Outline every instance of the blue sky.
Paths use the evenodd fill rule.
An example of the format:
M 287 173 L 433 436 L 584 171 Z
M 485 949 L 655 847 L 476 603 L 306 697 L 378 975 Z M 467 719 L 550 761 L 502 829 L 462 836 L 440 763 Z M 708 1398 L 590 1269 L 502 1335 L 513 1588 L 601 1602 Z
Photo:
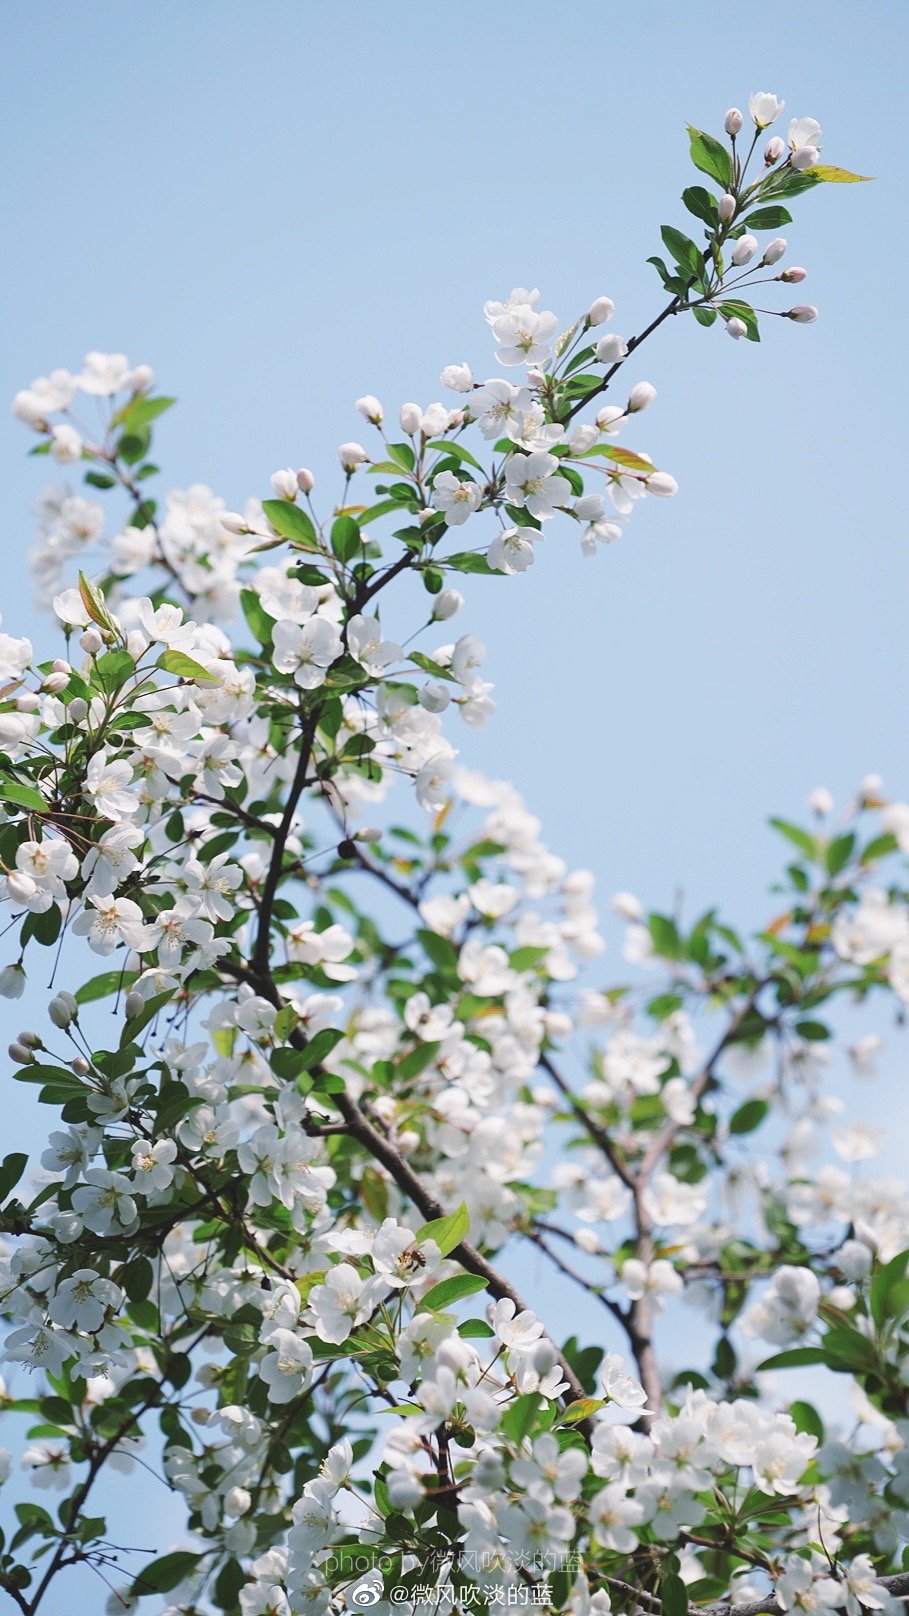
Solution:
M 725 107 L 768 85 L 824 124 L 826 156 L 878 181 L 809 195 L 788 230 L 792 258 L 811 272 L 793 299 L 818 303 L 822 319 L 810 329 L 768 320 L 761 347 L 672 321 L 639 356 L 632 375 L 656 383 L 660 397 L 630 437 L 679 477 L 680 496 L 637 512 L 624 541 L 586 563 L 567 524 L 552 534 L 535 569 L 522 579 L 473 583 L 464 623 L 485 638 L 500 710 L 486 732 L 465 738 L 465 757 L 515 779 L 542 816 L 553 846 L 600 877 L 660 902 L 680 883 L 694 902 L 720 900 L 755 919 L 774 851 L 761 825 L 770 810 L 795 811 L 818 782 L 842 793 L 871 768 L 906 792 L 902 726 L 893 720 L 908 671 L 903 616 L 907 571 L 899 472 L 903 431 L 896 382 L 904 355 L 902 98 L 896 76 L 908 28 L 904 6 L 832 4 L 791 10 L 780 28 L 761 5 L 652 3 L 610 11 L 583 0 L 560 12 L 538 3 L 384 8 L 199 0 L 138 10 L 101 0 L 80 8 L 53 2 L 7 14 L 5 171 L 9 326 L 1 370 L 7 393 L 55 364 L 76 365 L 88 347 L 119 349 L 150 364 L 180 403 L 158 435 L 169 484 L 206 480 L 235 507 L 279 465 L 305 463 L 330 477 L 335 444 L 361 431 L 352 400 L 370 390 L 387 404 L 438 398 L 440 366 L 467 357 L 481 375 L 496 369 L 480 305 L 518 283 L 538 285 L 565 322 L 602 291 L 616 299 L 615 329 L 630 335 L 659 307 L 659 284 L 645 261 L 664 222 L 685 223 L 679 192 L 692 179 L 683 124 L 718 127 Z M 10 554 L 21 557 L 44 468 L 25 460 L 26 433 L 0 421 Z M 5 623 L 41 634 L 20 566 L 4 592 Z
M 867 9 L 839 0 L 779 12 L 727 0 L 554 7 L 536 0 L 442 7 L 305 4 L 298 0 L 160 0 L 145 8 L 51 0 L 4 13 L 5 105 L 0 177 L 6 199 L 6 336 L 0 368 L 7 395 L 55 365 L 77 366 L 87 348 L 118 349 L 155 367 L 161 387 L 181 400 L 158 434 L 168 486 L 206 480 L 234 508 L 288 462 L 333 475 L 335 444 L 364 431 L 352 401 L 371 390 L 393 411 L 403 399 L 437 399 L 441 365 L 467 358 L 479 375 L 496 370 L 480 306 L 519 283 L 537 286 L 566 322 L 602 292 L 616 299 L 615 329 L 630 336 L 661 306 L 648 254 L 659 250 L 659 224 L 686 222 L 678 195 L 691 180 L 684 123 L 718 129 L 726 106 L 768 87 L 823 123 L 826 159 L 876 177 L 875 185 L 823 189 L 798 203 L 789 258 L 811 272 L 793 300 L 818 303 L 822 318 L 808 329 L 768 320 L 760 347 L 674 321 L 642 352 L 631 377 L 655 382 L 660 396 L 628 439 L 678 476 L 680 495 L 637 511 L 622 542 L 586 562 L 568 525 L 555 523 L 536 567 L 522 579 L 471 580 L 463 623 L 485 639 L 499 714 L 483 733 L 463 732 L 464 761 L 514 780 L 542 818 L 549 843 L 571 862 L 594 868 L 603 894 L 629 887 L 653 904 L 718 902 L 744 924 L 759 923 L 778 852 L 763 822 L 772 810 L 795 816 L 816 784 L 845 795 L 868 770 L 880 770 L 895 796 L 909 795 L 905 742 L 907 556 L 903 507 L 905 324 L 904 82 L 909 12 L 894 0 Z M 50 629 L 34 612 L 22 559 L 46 465 L 27 460 L 24 429 L 0 417 L 7 551 L 4 627 L 50 645 Z

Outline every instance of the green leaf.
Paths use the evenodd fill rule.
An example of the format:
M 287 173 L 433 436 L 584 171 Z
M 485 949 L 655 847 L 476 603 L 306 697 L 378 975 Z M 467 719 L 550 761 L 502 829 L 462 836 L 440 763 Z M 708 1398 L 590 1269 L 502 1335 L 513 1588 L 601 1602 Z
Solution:
M 333 524 L 331 531 L 331 548 L 336 557 L 344 563 L 350 561 L 361 549 L 363 541 L 358 523 L 348 516 L 339 516 Z
M 703 255 L 695 243 L 681 232 L 669 225 L 661 226 L 661 236 L 665 246 L 682 269 L 693 275 L 700 275 L 703 268 Z
M 467 463 L 485 474 L 484 469 L 479 461 L 466 449 L 459 443 L 442 440 L 430 440 L 426 447 L 447 454 L 462 462 Z
M 771 205 L 757 209 L 742 222 L 748 230 L 775 230 L 783 227 L 791 222 L 792 216 L 785 208 L 779 205 Z
M 702 186 L 693 186 L 685 189 L 682 195 L 682 201 L 688 211 L 711 227 L 715 227 L 719 223 L 718 209 L 716 199 Z
M 104 654 L 95 661 L 94 670 L 104 690 L 110 693 L 116 692 L 135 673 L 135 665 L 133 659 L 125 649 L 114 649 Z
M 169 989 L 148 999 L 139 1013 L 134 1017 L 127 1020 L 122 1031 L 119 1046 L 121 1050 L 135 1040 L 158 1013 L 172 998 L 177 989 Z
M 856 846 L 856 836 L 852 833 L 846 833 L 834 838 L 829 844 L 826 850 L 825 859 L 826 868 L 830 875 L 837 875 L 849 862 Z
M 652 461 L 634 452 L 619 446 L 610 444 L 594 445 L 582 458 L 601 457 L 606 458 L 627 469 L 649 474 L 656 469 Z
M 240 596 L 240 602 L 246 622 L 257 641 L 263 646 L 268 644 L 272 639 L 273 620 L 264 609 L 257 593 L 249 589 L 242 589 Z
M 343 1031 L 335 1028 L 323 1028 L 310 1039 L 302 1050 L 294 1052 L 298 1058 L 297 1073 L 310 1072 L 324 1060 L 344 1037 Z
M 162 396 L 152 397 L 140 394 L 122 406 L 112 419 L 111 426 L 123 428 L 126 433 L 135 433 L 147 426 L 175 404 L 175 398 Z
M 688 126 L 691 159 L 695 167 L 721 183 L 728 192 L 732 181 L 732 164 L 731 155 L 723 145 L 712 136 L 692 126 Z
M 673 1574 L 663 1577 L 660 1586 L 660 1592 L 663 1616 L 688 1616 L 689 1603 L 687 1586 L 680 1576 Z
M 568 1405 L 558 1423 L 562 1426 L 571 1426 L 590 1419 L 594 1414 L 607 1405 L 608 1400 L 595 1398 L 582 1398 L 574 1401 Z
M 421 1227 L 417 1232 L 416 1237 L 418 1241 L 431 1240 L 435 1242 L 443 1256 L 449 1255 L 466 1237 L 469 1231 L 469 1218 L 466 1205 L 463 1201 L 454 1213 L 432 1221 Z
M 648 927 L 656 952 L 666 958 L 676 961 L 684 957 L 684 950 L 681 937 L 674 921 L 670 918 L 655 913 L 648 916 Z
M 78 575 L 78 585 L 81 598 L 86 611 L 92 621 L 109 632 L 116 632 L 116 626 L 107 608 L 102 594 L 86 577 L 81 570 Z
M 703 307 L 695 307 L 692 311 L 697 322 L 703 326 L 708 327 L 713 325 L 718 317 L 715 309 Z
M 408 472 L 413 470 L 415 463 L 415 457 L 413 449 L 410 444 L 404 443 L 386 444 L 387 452 L 396 470 L 402 469 Z
M 457 972 L 458 953 L 452 942 L 447 938 L 427 929 L 420 928 L 415 935 L 432 963 L 445 972 Z
M 871 1312 L 877 1327 L 881 1329 L 888 1320 L 891 1309 L 889 1305 L 893 1296 L 904 1277 L 909 1263 L 909 1252 L 905 1251 L 898 1254 L 885 1264 L 876 1265 L 871 1285 Z
M 795 1029 L 799 1036 L 810 1042 L 821 1042 L 830 1038 L 830 1030 L 824 1023 L 810 1019 L 806 1019 L 795 1022 Z
M 311 518 L 302 510 L 290 502 L 278 499 L 270 499 L 262 502 L 263 511 L 270 525 L 279 534 L 305 550 L 318 550 L 319 546 L 317 533 Z
M 550 951 L 548 947 L 535 945 L 526 945 L 516 949 L 509 954 L 509 964 L 515 971 L 522 972 L 533 970 L 545 959 Z
M 491 1339 L 495 1333 L 485 1320 L 475 1319 L 468 1319 L 458 1326 L 458 1334 L 465 1339 Z
M 204 1556 L 188 1551 L 175 1551 L 150 1562 L 135 1578 L 132 1585 L 132 1595 L 139 1597 L 152 1593 L 170 1592 L 195 1571 Z
M 455 677 L 450 668 L 445 667 L 437 663 L 425 654 L 418 652 L 414 652 L 410 654 L 409 660 L 425 672 L 436 678 L 457 683 Z
M 796 171 L 785 167 L 767 179 L 761 189 L 762 198 L 775 198 L 783 197 L 791 198 L 816 188 L 816 181 L 811 170 L 805 171 Z
M 0 1203 L 4 1202 L 21 1178 L 28 1164 L 28 1157 L 26 1153 L 15 1152 L 5 1156 L 0 1164 Z
M 171 649 L 166 649 L 158 660 L 157 666 L 176 676 L 195 683 L 217 683 L 216 678 L 199 663 L 185 653 Z
M 871 839 L 861 854 L 861 864 L 871 863 L 897 850 L 898 844 L 894 835 L 890 831 Z
M 813 166 L 807 173 L 808 177 L 815 182 L 848 183 L 861 183 L 870 182 L 873 177 L 860 175 L 839 167 L 823 164 Z
M 812 1404 L 802 1400 L 796 1400 L 789 1404 L 789 1412 L 799 1432 L 806 1432 L 814 1436 L 819 1443 L 823 1443 L 825 1438 L 824 1425 L 817 1411 Z
M 540 1398 L 538 1393 L 528 1393 L 520 1396 L 510 1405 L 501 1422 L 501 1426 L 506 1435 L 515 1445 L 519 1446 L 532 1427 L 540 1410 Z
M 418 1075 L 430 1065 L 435 1058 L 440 1047 L 440 1042 L 435 1041 L 419 1044 L 405 1055 L 396 1063 L 395 1070 L 396 1078 L 407 1083 Z
M 41 793 L 31 786 L 25 785 L 5 774 L 0 774 L 0 799 L 33 812 L 47 812 L 48 805 Z
M 439 565 L 448 567 L 453 570 L 471 574 L 479 574 L 491 576 L 505 576 L 490 567 L 485 554 L 480 552 L 461 552 L 439 558 Z
M 858 1331 L 850 1327 L 838 1327 L 828 1330 L 821 1344 L 826 1364 L 836 1372 L 853 1374 L 878 1372 L 880 1367 L 875 1345 Z
M 138 429 L 134 432 L 123 433 L 117 444 L 117 456 L 131 466 L 137 465 L 144 457 L 150 448 L 151 440 L 150 432 L 147 427 Z
M 655 267 L 665 289 L 680 293 L 682 287 L 675 277 L 671 275 L 664 261 L 659 256 L 651 256 L 646 261 Z
M 770 818 L 770 825 L 793 844 L 804 854 L 813 861 L 817 860 L 819 856 L 819 845 L 817 839 L 801 828 L 780 818 Z
M 61 910 L 57 904 L 53 904 L 43 913 L 32 913 L 26 916 L 21 935 L 21 942 L 24 944 L 28 938 L 33 937 L 44 946 L 52 946 L 60 935 L 62 924 Z
M 485 1280 L 478 1275 L 465 1274 L 454 1276 L 435 1285 L 420 1299 L 419 1309 L 428 1308 L 434 1311 L 443 1311 L 454 1302 L 484 1290 L 486 1286 Z
M 763 1121 L 769 1112 L 769 1104 L 765 1100 L 754 1098 L 744 1103 L 733 1113 L 729 1123 L 729 1129 L 732 1134 L 739 1135 L 753 1132 Z
M 361 528 L 388 514 L 415 509 L 415 499 L 408 502 L 398 499 L 386 499 L 359 512 L 358 521 Z
M 821 1347 L 811 1346 L 788 1349 L 767 1359 L 757 1366 L 758 1372 L 762 1372 L 774 1369 L 790 1368 L 821 1364 L 825 1362 L 825 1355 Z
M 128 991 L 135 979 L 135 974 L 125 973 L 121 970 L 104 972 L 83 984 L 75 992 L 76 1001 L 81 1005 L 99 1000 L 121 990 Z

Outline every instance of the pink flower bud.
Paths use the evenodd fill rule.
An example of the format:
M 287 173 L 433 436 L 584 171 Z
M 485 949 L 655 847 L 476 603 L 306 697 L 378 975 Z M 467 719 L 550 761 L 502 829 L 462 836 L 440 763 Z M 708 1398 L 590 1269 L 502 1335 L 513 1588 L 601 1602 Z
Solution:
M 625 418 L 626 412 L 618 405 L 605 405 L 600 409 L 595 418 L 596 425 L 601 432 L 614 433 L 618 430 L 619 425 Z
M 644 484 L 649 494 L 665 497 L 670 497 L 678 492 L 678 481 L 669 473 L 657 471 L 646 477 Z
M 14 1063 L 22 1065 L 28 1065 L 34 1062 L 34 1055 L 31 1049 L 25 1048 L 19 1041 L 13 1041 L 8 1048 L 8 1056 Z
M 791 284 L 795 284 L 799 283 L 805 279 L 807 275 L 807 271 L 802 267 L 798 266 L 791 266 L 780 274 L 779 280 Z
M 66 688 L 69 682 L 70 673 L 52 672 L 46 676 L 42 682 L 42 689 L 49 694 L 58 694 Z
M 250 531 L 247 519 L 239 513 L 233 512 L 223 512 L 220 517 L 221 526 L 230 533 L 237 535 L 245 534 Z
M 27 692 L 22 693 L 15 698 L 15 707 L 18 712 L 27 713 L 32 713 L 40 709 L 40 700 L 34 692 Z
M 26 985 L 26 974 L 21 963 L 15 963 L 0 969 L 0 997 L 15 999 L 21 997 Z
M 145 999 L 142 993 L 134 989 L 127 994 L 124 1007 L 127 1020 L 132 1020 L 141 1013 L 145 1006 Z
M 356 400 L 356 409 L 366 421 L 376 426 L 380 426 L 383 418 L 383 410 L 380 402 L 374 395 L 366 395 Z
M 746 265 L 754 256 L 758 247 L 758 240 L 752 235 L 747 233 L 736 241 L 731 256 L 733 266 L 740 267 Z
M 73 670 L 71 665 L 66 659 L 58 658 L 52 662 L 52 672 L 71 674 Z
M 775 263 L 784 255 L 788 245 L 786 238 L 779 237 L 774 239 L 766 246 L 762 259 L 762 264 L 771 265 Z
M 362 446 L 355 442 L 351 441 L 343 444 L 337 450 L 339 460 L 344 471 L 349 475 L 359 466 L 365 463 L 369 458 Z
M 770 138 L 765 147 L 764 154 L 764 161 L 767 167 L 772 166 L 781 159 L 786 149 L 784 140 L 778 136 Z
M 78 1017 L 78 1004 L 74 996 L 63 990 L 51 999 L 48 1009 L 49 1018 L 55 1027 L 64 1030 Z
M 797 323 L 813 323 L 818 317 L 818 311 L 816 307 L 811 305 L 798 305 L 787 311 L 785 316 Z
M 627 413 L 636 413 L 646 408 L 656 396 L 656 388 L 648 382 L 639 382 L 632 389 L 627 402 Z
M 298 492 L 296 474 L 291 468 L 282 468 L 271 475 L 270 480 L 272 489 L 276 497 L 290 502 L 294 501 Z
M 813 813 L 824 818 L 832 812 L 834 805 L 834 800 L 830 791 L 825 787 L 819 787 L 811 792 L 808 801 L 809 807 Z
M 732 107 L 726 112 L 724 122 L 725 132 L 731 136 L 737 135 L 741 131 L 744 121 L 743 113 L 737 107 Z
M 596 346 L 596 358 L 599 363 L 606 364 L 613 364 L 621 362 L 627 355 L 628 347 L 624 338 L 614 333 L 600 339 Z
M 411 402 L 402 405 L 399 414 L 399 419 L 402 430 L 409 436 L 415 435 L 420 429 L 422 417 L 422 411 L 419 405 Z
M 103 638 L 95 627 L 89 627 L 79 637 L 80 647 L 90 656 L 96 655 L 103 645 Z
M 356 842 L 362 842 L 370 844 L 381 842 L 382 832 L 380 828 L 372 826 L 365 826 L 354 832 L 352 839 Z
M 70 721 L 77 724 L 81 724 L 88 715 L 88 703 L 82 698 L 78 697 L 73 699 L 70 703 L 67 710 L 67 715 Z
M 736 341 L 747 335 L 747 327 L 744 321 L 737 317 L 731 317 L 726 323 L 726 333 Z
M 606 296 L 602 296 L 595 299 L 587 312 L 587 321 L 590 326 L 596 326 L 606 322 L 613 316 L 615 306 L 613 300 Z
M 82 1076 L 87 1075 L 90 1070 L 89 1062 L 83 1057 L 80 1056 L 75 1058 L 69 1063 L 72 1071 L 78 1076 Z
M 458 613 L 464 605 L 464 597 L 458 590 L 451 588 L 445 588 L 433 599 L 432 621 L 446 621 Z
M 424 710 L 434 714 L 438 714 L 444 711 L 449 705 L 451 698 L 450 690 L 439 680 L 431 680 L 422 686 L 419 695 L 419 701 Z
M 307 468 L 303 467 L 298 469 L 296 473 L 296 481 L 298 489 L 305 495 L 308 495 L 312 490 L 314 486 L 314 474 Z
M 727 223 L 732 220 L 736 212 L 738 204 L 735 196 L 730 193 L 726 193 L 719 199 L 718 206 L 718 211 L 719 217 L 722 223 Z
M 443 385 L 455 391 L 467 393 L 473 389 L 473 377 L 469 365 L 465 362 L 461 364 L 452 364 L 443 368 L 440 378 Z

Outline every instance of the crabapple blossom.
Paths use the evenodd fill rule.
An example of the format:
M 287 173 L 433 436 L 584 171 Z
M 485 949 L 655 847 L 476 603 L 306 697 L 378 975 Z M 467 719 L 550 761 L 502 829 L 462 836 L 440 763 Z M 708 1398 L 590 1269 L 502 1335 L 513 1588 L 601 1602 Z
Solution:
M 19 390 L 12 411 L 69 481 L 39 496 L 31 570 L 50 641 L 0 634 L 0 899 L 6 910 L 0 996 L 19 999 L 29 970 L 47 987 L 10 1045 L 7 1075 L 54 1115 L 36 1174 L 13 1148 L 0 1160 L 1 1413 L 28 1417 L 21 1464 L 0 1457 L 0 1483 L 60 1489 L 59 1512 L 19 1502 L 0 1554 L 0 1588 L 26 1616 L 43 1616 L 45 1591 L 77 1560 L 109 1582 L 110 1609 L 144 1608 L 146 1595 L 207 1616 L 320 1616 L 377 1603 L 459 1612 L 528 1602 L 570 1616 L 785 1611 L 887 1611 L 909 1537 L 909 1423 L 906 1399 L 909 1190 L 874 1168 L 884 1110 L 852 1109 L 848 1087 L 895 1063 L 909 989 L 909 810 L 868 776 L 843 806 L 815 791 L 809 827 L 778 820 L 786 872 L 753 936 L 714 909 L 660 911 L 621 891 L 602 936 L 591 871 L 568 867 L 517 790 L 473 768 L 470 731 L 495 713 L 474 623 L 445 643 L 436 626 L 471 610 L 474 589 L 500 589 L 521 622 L 545 523 L 547 561 L 578 525 L 582 554 L 595 555 L 677 480 L 631 440 L 657 389 L 632 373 L 615 401 L 612 372 L 683 319 L 753 340 L 766 313 L 809 324 L 814 308 L 754 310 L 750 286 L 801 280 L 799 268 L 765 276 L 787 246 L 769 235 L 784 203 L 829 180 L 814 119 L 762 141 L 784 103 L 761 91 L 748 102 L 755 142 L 738 143 L 745 116 L 730 107 L 722 135 L 690 129 L 698 241 L 668 226 L 654 268 L 666 296 L 634 336 L 597 335 L 617 311 L 600 295 L 563 323 L 528 286 L 484 305 L 486 348 L 440 373 L 457 406 L 356 400 L 381 447 L 342 442 L 333 476 L 280 464 L 236 511 L 203 483 L 159 491 L 151 437 L 163 410 L 149 367 L 98 351 Z M 186 1533 L 151 1559 L 106 1518 L 142 1441 L 184 1513 Z M 823 1411 L 811 1381 L 788 1382 L 790 1366 L 824 1373 Z

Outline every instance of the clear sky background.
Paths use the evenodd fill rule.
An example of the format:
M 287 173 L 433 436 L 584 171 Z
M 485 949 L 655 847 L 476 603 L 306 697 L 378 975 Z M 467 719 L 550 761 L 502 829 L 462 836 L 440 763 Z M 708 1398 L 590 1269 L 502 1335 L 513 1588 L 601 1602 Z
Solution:
M 573 526 L 553 522 L 536 566 L 524 578 L 468 581 L 469 608 L 459 621 L 485 639 L 499 713 L 485 732 L 460 731 L 464 761 L 515 781 L 541 817 L 553 848 L 597 873 L 602 895 L 628 887 L 659 907 L 681 886 L 691 907 L 717 901 L 743 925 L 759 923 L 779 853 L 763 822 L 772 810 L 795 816 L 818 783 L 844 796 L 868 770 L 881 771 L 895 796 L 909 795 L 905 737 L 907 669 L 903 376 L 906 368 L 905 83 L 909 10 L 898 0 L 777 9 L 738 0 L 540 3 L 335 5 L 294 0 L 160 0 L 148 7 L 50 0 L 7 8 L 2 20 L 5 337 L 0 365 L 5 393 L 98 347 L 153 364 L 162 389 L 181 399 L 157 435 L 168 487 L 205 480 L 234 507 L 267 489 L 273 468 L 304 463 L 332 478 L 336 443 L 367 432 L 352 406 L 360 392 L 377 392 L 391 414 L 403 399 L 438 399 L 440 366 L 467 358 L 480 376 L 497 370 L 480 306 L 517 284 L 536 285 L 566 323 L 602 292 L 616 299 L 615 329 L 630 336 L 660 308 L 661 288 L 645 257 L 659 249 L 659 224 L 686 225 L 679 192 L 692 180 L 684 123 L 719 130 L 725 108 L 766 87 L 823 123 L 825 159 L 877 177 L 875 185 L 821 189 L 798 202 L 788 258 L 811 272 L 792 300 L 818 303 L 822 318 L 808 329 L 768 319 L 760 347 L 675 320 L 642 351 L 630 377 L 655 382 L 660 397 L 627 439 L 679 477 L 679 497 L 638 508 L 621 543 L 585 562 Z M 3 627 L 51 645 L 50 625 L 34 612 L 23 559 L 48 462 L 27 461 L 28 434 L 0 417 L 4 506 Z M 11 1032 L 22 1018 L 22 1005 L 3 1013 Z

